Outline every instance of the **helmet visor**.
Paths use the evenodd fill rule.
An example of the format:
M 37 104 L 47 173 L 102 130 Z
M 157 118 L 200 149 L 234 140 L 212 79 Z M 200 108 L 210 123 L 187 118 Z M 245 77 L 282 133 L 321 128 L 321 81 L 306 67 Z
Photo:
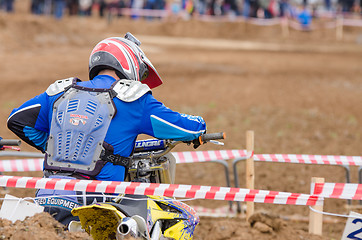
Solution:
M 162 84 L 163 82 L 160 77 L 156 70 L 148 58 L 144 55 L 143 54 L 143 59 L 142 57 L 143 62 L 147 65 L 148 69 L 149 72 L 147 77 L 143 80 L 142 79 L 142 83 L 147 84 L 151 89 L 156 87 Z
M 127 32 L 125 39 L 122 40 L 127 43 L 128 46 L 132 48 L 135 54 L 139 56 L 141 61 L 146 64 L 146 65 L 148 69 L 148 74 L 146 78 L 142 80 L 142 76 L 140 76 L 141 82 L 148 85 L 150 88 L 154 88 L 162 84 L 163 83 L 159 75 L 149 59 L 147 58 L 145 54 L 139 46 L 141 45 L 141 42 L 137 39 L 131 34 Z

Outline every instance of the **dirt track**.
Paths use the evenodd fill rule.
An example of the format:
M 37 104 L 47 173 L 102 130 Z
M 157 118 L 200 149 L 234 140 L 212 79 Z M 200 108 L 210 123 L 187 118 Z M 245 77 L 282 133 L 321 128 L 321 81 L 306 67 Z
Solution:
M 209 132 L 226 131 L 225 147 L 210 145 L 201 146 L 198 150 L 219 149 L 245 149 L 245 132 L 250 129 L 255 131 L 255 153 L 323 154 L 336 155 L 361 155 L 362 119 L 361 105 L 362 101 L 362 46 L 355 43 L 362 34 L 362 29 L 347 28 L 344 41 L 336 43 L 334 30 L 304 33 L 291 31 L 288 39 L 282 39 L 280 27 L 256 27 L 246 24 L 226 23 L 178 22 L 114 20 L 111 25 L 95 17 L 90 19 L 68 18 L 60 22 L 46 17 L 36 17 L 25 14 L 0 15 L 0 61 L 1 83 L 0 136 L 7 138 L 15 137 L 6 128 L 6 120 L 12 108 L 16 107 L 29 98 L 44 91 L 55 80 L 73 76 L 87 80 L 87 62 L 91 48 L 104 37 L 122 35 L 129 30 L 143 42 L 144 50 L 163 78 L 164 84 L 153 91 L 154 96 L 174 110 L 203 116 L 207 123 Z M 256 189 L 260 189 L 301 193 L 309 193 L 309 183 L 312 176 L 325 177 L 327 182 L 345 182 L 344 170 L 338 167 L 305 165 L 256 163 Z M 282 227 L 265 234 L 247 225 L 244 219 L 202 218 L 194 239 L 289 239 L 293 236 L 311 239 L 307 234 L 307 223 L 302 221 L 287 221 Z M 225 186 L 225 178 L 222 168 L 212 163 L 178 165 L 176 182 L 182 184 Z M 308 216 L 308 207 L 262 204 L 256 204 L 256 210 L 282 216 L 296 216 L 300 218 Z M 324 224 L 324 239 L 340 238 L 344 227 L 345 218 L 333 219 L 337 224 Z M 348 213 L 345 200 L 327 200 L 325 210 L 334 213 Z M 189 201 L 189 205 L 199 205 L 210 208 L 225 206 L 226 202 L 206 200 Z M 17 196 L 32 196 L 34 191 L 10 189 L 11 193 Z M 240 162 L 239 167 L 240 186 L 244 188 L 245 170 Z M 357 169 L 352 167 L 352 182 L 357 182 Z M 24 144 L 22 150 L 35 151 Z M 191 150 L 180 146 L 176 151 Z M 42 176 L 37 173 L 33 176 Z

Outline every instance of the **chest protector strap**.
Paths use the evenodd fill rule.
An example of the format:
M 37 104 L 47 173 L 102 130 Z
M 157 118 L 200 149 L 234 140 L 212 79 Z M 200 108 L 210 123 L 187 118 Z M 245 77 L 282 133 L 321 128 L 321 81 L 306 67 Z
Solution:
M 59 171 L 64 171 L 85 174 L 90 176 L 94 176 L 98 174 L 105 163 L 104 161 L 99 161 L 103 147 L 102 145 L 109 127 L 111 120 L 115 114 L 116 110 L 112 99 L 114 94 L 112 94 L 113 90 L 109 89 L 91 89 L 72 84 L 54 104 L 53 109 L 53 115 L 47 149 L 47 158 L 45 162 L 45 169 Z

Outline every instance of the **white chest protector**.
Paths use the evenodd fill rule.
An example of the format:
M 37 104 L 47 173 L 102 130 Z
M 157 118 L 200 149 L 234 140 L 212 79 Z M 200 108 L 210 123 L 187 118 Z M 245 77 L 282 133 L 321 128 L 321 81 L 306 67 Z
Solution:
M 55 95 L 65 90 L 64 94 L 55 101 L 53 108 L 53 114 L 47 148 L 47 159 L 44 169 L 60 171 L 76 172 L 93 176 L 97 175 L 106 162 L 100 161 L 100 157 L 103 147 L 103 143 L 111 121 L 116 112 L 116 109 L 113 102 L 113 97 L 117 97 L 123 101 L 128 102 L 135 101 L 150 90 L 147 85 L 135 81 L 125 80 L 119 80 L 109 89 L 94 89 L 83 87 L 76 85 L 77 79 L 70 81 L 68 80 L 58 81 L 49 87 L 47 91 L 47 95 Z

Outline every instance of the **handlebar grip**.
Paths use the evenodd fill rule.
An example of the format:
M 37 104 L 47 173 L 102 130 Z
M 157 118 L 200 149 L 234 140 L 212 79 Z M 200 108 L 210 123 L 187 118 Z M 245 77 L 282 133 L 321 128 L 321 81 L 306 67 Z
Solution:
M 218 133 L 214 133 L 204 134 L 200 135 L 199 140 L 201 144 L 208 141 L 213 140 L 217 140 L 224 139 L 226 138 L 226 134 L 224 132 L 220 132 Z
M 1 139 L 0 142 L 0 146 L 20 146 L 21 142 L 21 140 L 13 139 Z

